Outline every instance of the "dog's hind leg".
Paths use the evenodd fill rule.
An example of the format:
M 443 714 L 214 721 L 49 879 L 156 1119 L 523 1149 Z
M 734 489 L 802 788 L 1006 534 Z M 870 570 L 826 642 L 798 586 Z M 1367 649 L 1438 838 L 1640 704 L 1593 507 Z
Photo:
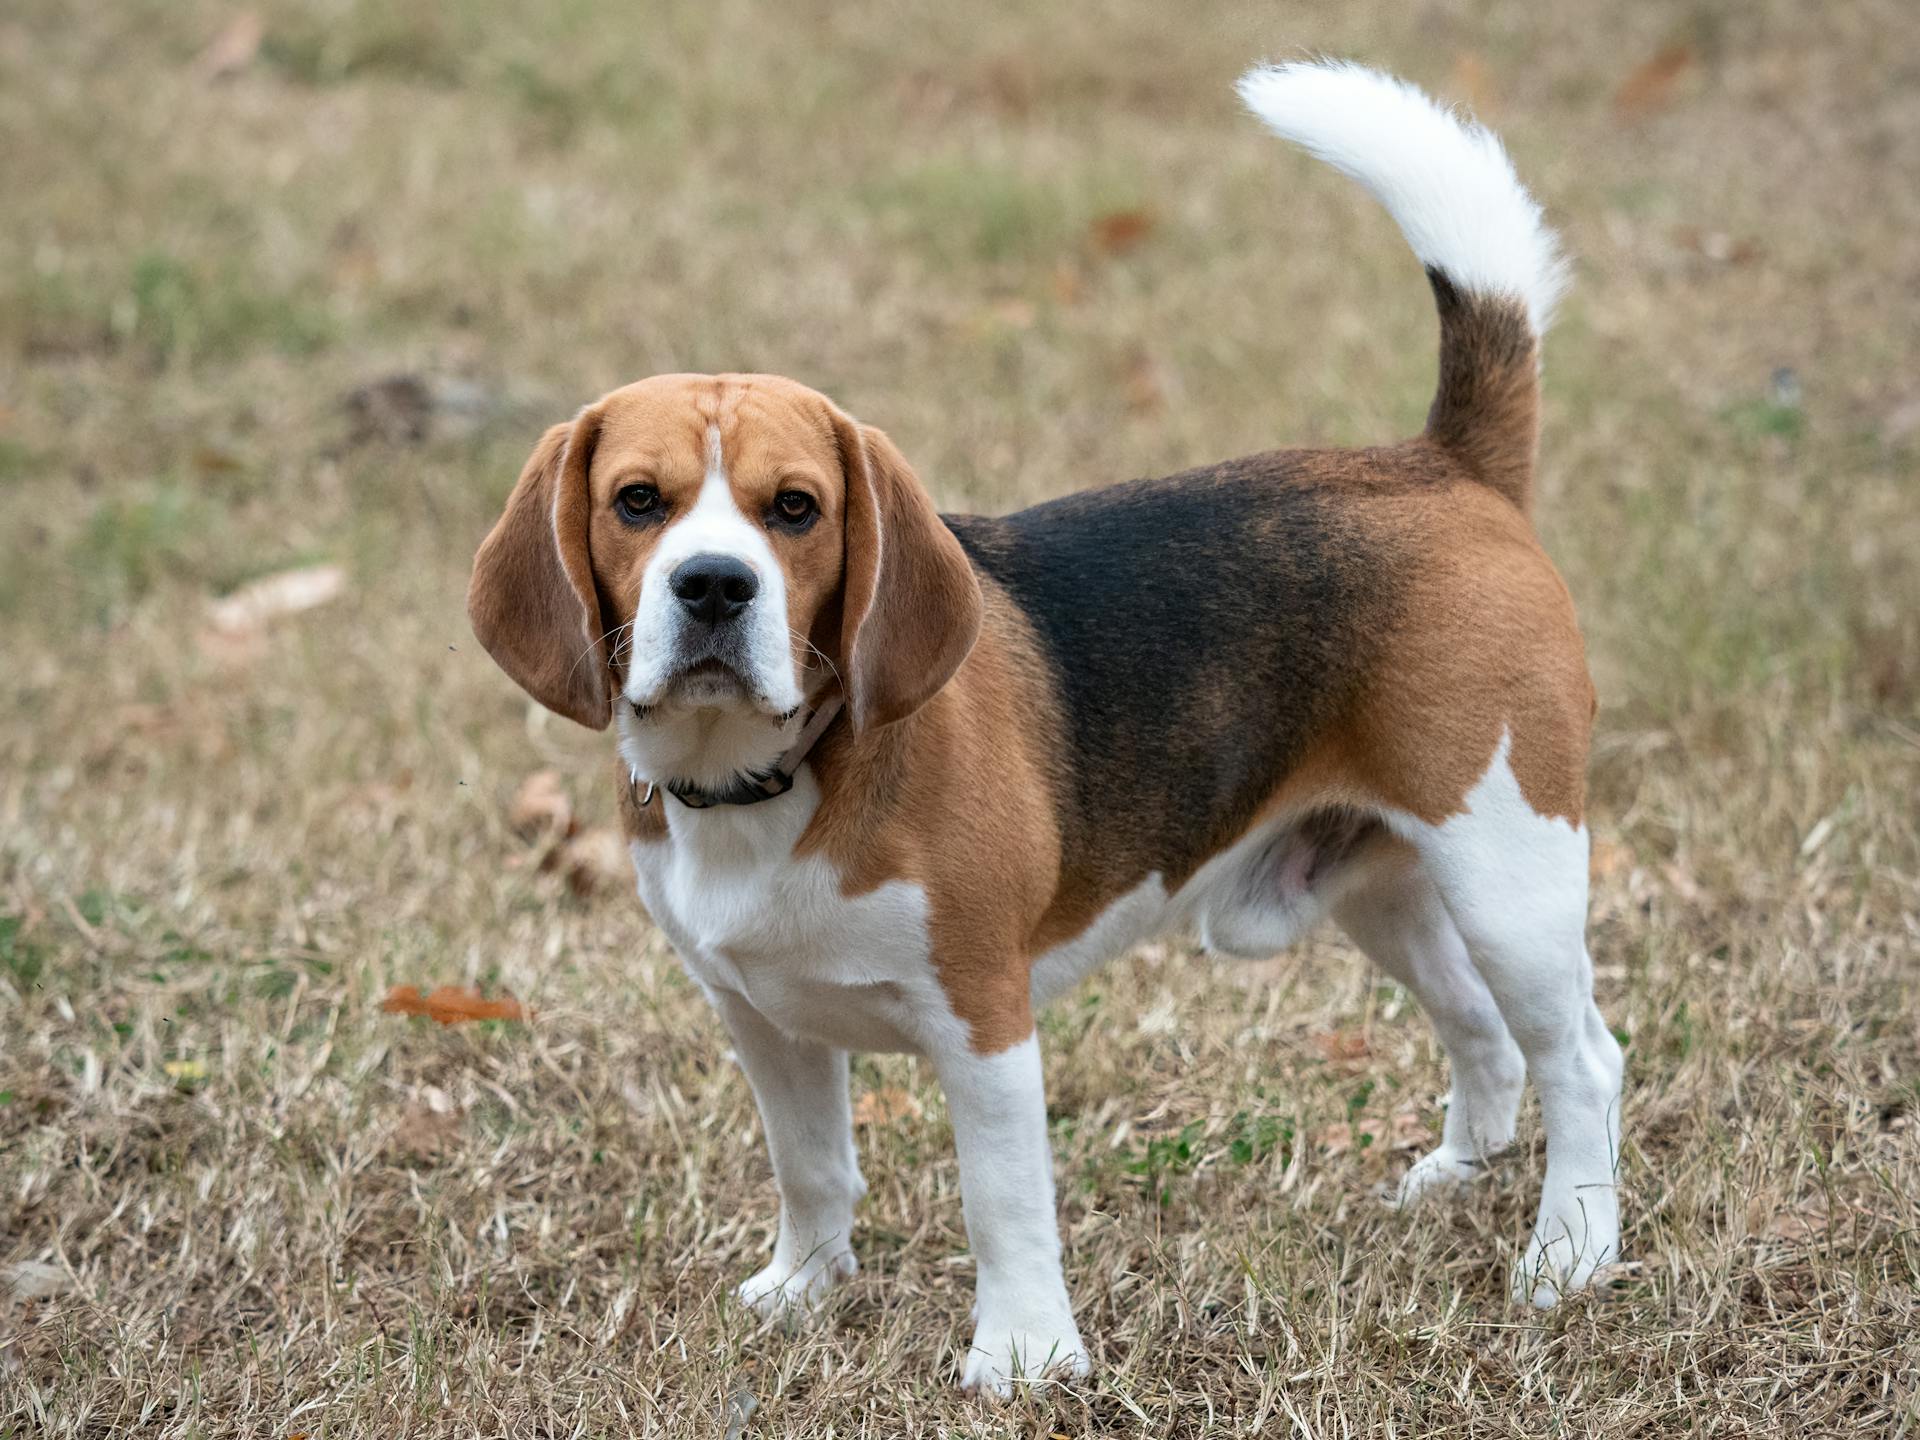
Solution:
M 1451 1064 L 1451 1089 L 1440 1144 L 1408 1170 L 1397 1191 L 1397 1203 L 1405 1205 L 1423 1194 L 1484 1175 L 1486 1160 L 1511 1145 L 1526 1074 L 1525 1062 L 1440 895 L 1414 854 L 1395 844 L 1367 862 L 1366 878 L 1334 907 L 1334 919 L 1368 958 L 1414 994 L 1433 1026 Z
M 1597 1268 L 1619 1256 L 1617 1181 L 1622 1053 L 1592 999 L 1592 970 L 1584 939 L 1588 876 L 1588 835 L 1583 825 L 1539 813 L 1529 804 L 1509 763 L 1510 744 L 1503 740 L 1485 777 L 1465 796 L 1464 810 L 1436 824 L 1400 815 L 1393 827 L 1413 844 L 1524 1057 L 1540 1097 L 1547 1147 L 1547 1169 L 1538 1217 L 1514 1285 L 1515 1297 L 1543 1306 L 1585 1285 Z

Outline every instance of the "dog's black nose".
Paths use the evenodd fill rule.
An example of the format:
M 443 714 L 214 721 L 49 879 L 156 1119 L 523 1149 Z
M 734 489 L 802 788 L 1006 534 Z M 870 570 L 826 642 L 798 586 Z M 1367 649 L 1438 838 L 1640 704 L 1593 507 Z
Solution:
M 670 584 L 674 595 L 693 619 L 710 625 L 734 618 L 747 608 L 757 594 L 758 582 L 752 570 L 740 560 L 719 554 L 701 554 L 684 561 L 671 573 Z

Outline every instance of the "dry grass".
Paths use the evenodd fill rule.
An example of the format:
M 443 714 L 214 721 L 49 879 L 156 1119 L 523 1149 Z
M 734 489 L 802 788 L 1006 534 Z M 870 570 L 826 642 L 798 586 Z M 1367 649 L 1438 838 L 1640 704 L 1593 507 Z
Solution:
M 1920 11 L 1902 1 L 1301 8 L 1202 19 L 1138 0 L 1061 7 L 791 4 L 274 4 L 253 61 L 215 81 L 195 61 L 231 13 L 201 0 L 14 1 L 0 25 L 0 1162 L 0 1435 L 37 1435 L 1747 1435 L 1912 1433 L 1920 1419 L 1920 837 Z M 1627 1247 L 1637 1266 L 1612 1290 L 1541 1317 L 1508 1306 L 1503 1282 L 1540 1178 L 1537 1144 L 1458 1206 L 1393 1217 L 1373 1197 L 1435 1113 L 1443 1069 L 1422 1019 L 1333 939 L 1253 970 L 1162 949 L 1121 962 L 1045 1019 L 1070 1284 L 1098 1369 L 1088 1385 L 993 1410 L 952 1390 L 971 1290 L 949 1134 L 927 1073 L 900 1058 L 860 1062 L 856 1085 L 911 1090 L 925 1113 L 863 1131 L 862 1275 L 814 1328 L 763 1334 L 722 1297 L 765 1250 L 775 1201 L 749 1095 L 713 1020 L 623 890 L 580 899 L 505 828 L 505 800 L 529 769 L 557 763 L 590 819 L 609 816 L 600 740 L 535 718 L 468 639 L 459 605 L 469 556 L 539 426 L 626 377 L 677 367 L 792 372 L 893 431 L 947 502 L 988 508 L 1280 442 L 1381 439 L 1416 427 L 1430 386 L 1433 324 L 1418 276 L 1384 218 L 1235 115 L 1227 82 L 1249 58 L 1304 45 L 1366 56 L 1492 112 L 1581 260 L 1580 285 L 1549 351 L 1544 529 L 1584 608 L 1601 689 L 1594 942 L 1604 1008 L 1630 1043 Z M 206 599 L 258 574 L 321 559 L 347 568 L 348 593 L 248 644 L 204 636 Z M 389 984 L 474 981 L 521 994 L 534 1023 L 444 1029 L 378 1012 Z M 1611 98 L 1634 65 L 1677 41 L 1692 58 L 1648 112 L 1622 120 Z M 395 371 L 423 377 L 438 404 L 347 408 L 345 395 Z M 1121 256 L 1089 245 L 1093 220 L 1142 206 L 1158 223 Z

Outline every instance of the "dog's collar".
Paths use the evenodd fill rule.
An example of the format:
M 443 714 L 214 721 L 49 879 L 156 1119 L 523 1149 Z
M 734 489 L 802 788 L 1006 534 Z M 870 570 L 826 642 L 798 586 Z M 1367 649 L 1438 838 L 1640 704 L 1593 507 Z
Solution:
M 704 809 L 722 805 L 741 806 L 754 804 L 783 795 L 792 788 L 797 770 L 844 709 L 845 697 L 837 688 L 812 711 L 793 744 L 768 771 L 738 777 L 724 789 L 709 790 L 681 781 L 667 781 L 663 786 L 648 781 L 642 794 L 639 775 L 630 771 L 630 789 L 637 806 L 643 808 L 651 803 L 656 789 L 661 787 L 689 809 Z

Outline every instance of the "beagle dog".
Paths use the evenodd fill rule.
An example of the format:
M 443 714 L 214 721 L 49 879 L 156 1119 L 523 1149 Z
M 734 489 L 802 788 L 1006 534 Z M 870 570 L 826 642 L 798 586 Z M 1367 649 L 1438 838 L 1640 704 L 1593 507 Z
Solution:
M 477 556 L 468 605 L 477 636 L 511 678 L 557 713 L 618 734 L 617 782 L 641 900 L 726 1023 L 763 1117 L 781 1204 L 771 1259 L 738 1293 L 762 1312 L 809 1305 L 855 1269 L 854 1212 L 864 1190 L 850 1128 L 848 1051 L 904 1051 L 927 1057 L 947 1096 L 977 1277 L 976 1329 L 961 1383 L 1005 1392 L 1016 1378 L 1088 1371 L 1063 1275 L 1035 1012 L 1106 960 L 1170 930 L 1232 955 L 1269 956 L 1328 915 L 1428 1010 L 1453 1067 L 1443 1138 L 1401 1182 L 1403 1200 L 1475 1177 L 1512 1139 L 1526 1075 L 1537 1086 L 1548 1141 L 1544 1194 L 1513 1285 L 1518 1298 L 1547 1306 L 1617 1256 L 1620 1049 L 1595 1005 L 1584 933 L 1588 872 L 1583 776 L 1595 703 L 1571 600 L 1531 527 L 1541 337 L 1567 276 L 1555 242 L 1496 139 L 1397 80 L 1353 65 L 1315 62 L 1254 69 L 1238 92 L 1265 125 L 1358 180 L 1393 214 L 1425 269 L 1440 312 L 1440 377 L 1424 433 L 1398 445 L 1347 451 L 1280 450 L 1066 497 L 1000 518 L 941 515 L 893 442 L 795 381 L 759 375 L 663 375 L 620 388 L 544 434 Z

